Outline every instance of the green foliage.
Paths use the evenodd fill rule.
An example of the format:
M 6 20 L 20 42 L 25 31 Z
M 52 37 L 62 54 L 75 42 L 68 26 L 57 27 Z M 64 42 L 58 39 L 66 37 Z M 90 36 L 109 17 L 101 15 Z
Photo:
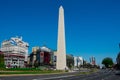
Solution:
M 26 69 L 25 71 L 25 67 L 24 69 L 19 71 L 14 69 L 14 72 L 13 70 L 3 71 L 0 72 L 0 76 L 1 75 L 7 74 L 5 75 L 14 74 L 42 74 L 55 73 L 62 73 L 64 71 L 60 70 L 42 70 L 36 69 L 38 70 L 32 69 L 33 70 L 28 70 Z
M 34 67 L 37 68 L 39 67 L 39 62 L 36 60 L 34 64 Z
M 0 68 L 4 68 L 5 67 L 4 60 L 4 54 L 0 53 Z
M 35 68 L 7 68 L 4 70 L 11 71 L 41 71 L 41 69 Z
M 107 57 L 102 60 L 102 64 L 105 65 L 106 68 L 112 67 L 113 63 L 113 62 L 112 58 Z
M 70 70 L 74 65 L 74 57 L 71 55 L 66 55 L 67 65 Z

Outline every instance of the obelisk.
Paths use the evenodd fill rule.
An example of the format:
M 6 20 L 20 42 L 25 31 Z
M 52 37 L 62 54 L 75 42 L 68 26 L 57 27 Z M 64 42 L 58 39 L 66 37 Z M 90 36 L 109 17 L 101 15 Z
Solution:
M 62 6 L 61 5 L 59 9 L 59 13 L 58 26 L 58 34 L 57 47 L 57 58 L 56 69 L 59 70 L 65 70 L 66 66 L 66 47 L 65 43 L 66 45 L 65 40 L 65 28 L 64 24 L 65 26 L 64 21 L 64 10 Z

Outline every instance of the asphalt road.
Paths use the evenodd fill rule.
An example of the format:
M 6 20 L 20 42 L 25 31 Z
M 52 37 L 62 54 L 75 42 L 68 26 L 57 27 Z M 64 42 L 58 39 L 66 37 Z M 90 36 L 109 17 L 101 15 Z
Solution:
M 120 75 L 115 75 L 115 71 L 109 70 L 99 70 L 101 71 L 92 74 L 82 75 L 78 75 L 78 72 L 68 73 L 62 74 L 58 74 L 44 75 L 38 75 L 24 76 L 8 76 L 0 77 L 0 80 L 120 80 Z

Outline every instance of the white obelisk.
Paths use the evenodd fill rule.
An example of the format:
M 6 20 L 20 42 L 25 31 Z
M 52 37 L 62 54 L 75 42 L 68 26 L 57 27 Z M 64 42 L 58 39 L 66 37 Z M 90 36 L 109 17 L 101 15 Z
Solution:
M 65 40 L 65 29 L 64 24 L 65 26 L 64 21 L 64 10 L 62 6 L 60 6 L 59 10 L 59 14 L 58 27 L 58 35 L 57 48 L 57 58 L 56 69 L 59 70 L 65 70 L 66 66 L 66 47 L 65 43 L 66 45 Z

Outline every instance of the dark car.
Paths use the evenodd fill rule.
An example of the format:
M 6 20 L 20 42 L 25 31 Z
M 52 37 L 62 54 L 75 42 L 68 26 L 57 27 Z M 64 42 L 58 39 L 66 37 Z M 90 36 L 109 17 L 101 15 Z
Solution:
M 116 75 L 120 75 L 120 70 L 116 70 L 115 73 Z

